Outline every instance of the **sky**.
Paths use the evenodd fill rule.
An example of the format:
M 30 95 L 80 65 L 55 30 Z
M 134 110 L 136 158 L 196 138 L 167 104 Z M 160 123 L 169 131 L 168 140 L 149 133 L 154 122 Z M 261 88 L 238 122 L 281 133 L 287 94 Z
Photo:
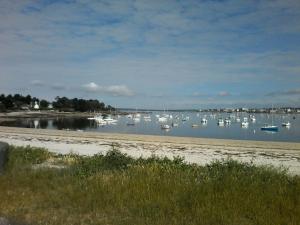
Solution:
M 300 107 L 300 0 L 138 0 L 0 0 L 0 92 L 7 94 L 22 93 L 53 101 L 56 96 L 64 96 L 99 100 L 116 107 L 171 109 L 195 109 L 229 107 L 267 107 L 272 105 Z

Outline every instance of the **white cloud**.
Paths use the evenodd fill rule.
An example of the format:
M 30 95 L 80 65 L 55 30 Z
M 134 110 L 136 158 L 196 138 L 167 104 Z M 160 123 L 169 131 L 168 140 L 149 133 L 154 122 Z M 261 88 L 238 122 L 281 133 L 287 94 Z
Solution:
M 45 83 L 43 81 L 39 80 L 34 80 L 30 81 L 30 84 L 34 86 L 41 86 L 39 87 L 45 86 Z
M 95 84 L 97 83 L 91 82 L 90 83 L 83 85 L 83 88 L 87 91 L 92 92 L 96 92 L 100 90 L 100 89 L 99 85 Z
M 134 94 L 134 92 L 125 85 L 117 85 L 105 86 L 101 86 L 93 82 L 91 82 L 82 86 L 84 91 L 96 93 L 97 92 L 101 93 L 105 93 L 114 96 L 128 96 L 126 97 L 133 96 Z

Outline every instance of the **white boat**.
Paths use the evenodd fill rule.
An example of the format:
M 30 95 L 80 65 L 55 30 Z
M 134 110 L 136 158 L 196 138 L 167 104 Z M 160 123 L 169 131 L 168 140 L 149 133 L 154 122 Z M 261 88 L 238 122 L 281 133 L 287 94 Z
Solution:
M 145 115 L 144 118 L 144 120 L 151 120 L 151 116 L 149 115 Z
M 140 122 L 140 117 L 135 117 L 132 119 L 136 122 Z
M 86 118 L 89 120 L 97 120 L 101 118 L 102 119 L 103 118 L 101 114 L 97 114 L 99 115 L 96 115 L 93 117 Z
M 172 127 L 178 127 L 179 126 L 178 123 L 172 123 Z
M 285 123 L 282 123 L 282 126 L 285 127 L 290 127 L 291 125 L 291 123 L 289 122 Z
M 238 122 L 240 122 L 241 121 L 239 117 L 237 117 L 236 120 Z
M 241 123 L 241 127 L 246 128 L 248 128 L 249 124 L 249 122 L 248 121 L 244 121 Z
M 207 123 L 207 119 L 206 118 L 202 118 L 201 121 L 202 124 L 206 124 Z
M 227 125 L 231 124 L 231 122 L 230 118 L 226 118 L 225 121 L 226 126 Z
M 110 117 L 106 117 L 108 118 L 104 118 L 103 120 L 108 123 L 115 123 L 118 121 Z
M 162 117 L 169 118 L 171 116 L 168 114 L 164 113 L 163 112 Z
M 161 125 L 161 129 L 163 129 L 167 130 L 171 128 L 170 125 L 166 124 L 162 124 L 164 125 Z
M 183 117 L 182 120 L 184 122 L 189 120 L 189 116 L 185 116 L 187 117 Z
M 222 118 L 218 119 L 218 123 L 217 121 L 218 126 L 224 126 L 224 120 Z
M 97 115 L 99 116 L 95 116 L 93 119 L 98 123 L 96 124 L 101 124 L 102 125 L 106 124 L 106 122 L 103 118 L 102 115 Z
M 193 129 L 194 128 L 199 127 L 199 125 L 197 124 L 192 124 Z
M 166 122 L 167 120 L 167 118 L 165 117 L 159 117 L 158 120 L 160 122 Z
M 103 117 L 98 118 L 97 121 L 99 123 L 114 124 L 115 124 L 119 121 L 117 120 L 112 118 L 111 115 L 108 115 L 108 116 L 101 118 Z

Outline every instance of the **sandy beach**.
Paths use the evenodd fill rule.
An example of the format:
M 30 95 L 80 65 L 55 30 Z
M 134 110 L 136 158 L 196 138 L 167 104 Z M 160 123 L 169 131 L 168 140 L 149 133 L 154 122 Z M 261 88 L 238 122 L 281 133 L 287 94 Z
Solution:
M 278 142 L 247 141 L 235 140 L 211 139 L 182 137 L 157 136 L 145 135 L 123 134 L 91 132 L 68 131 L 6 127 L 0 126 L 0 140 L 16 146 L 28 146 L 43 147 L 52 152 L 66 154 L 71 152 L 83 155 L 91 155 L 99 153 L 105 153 L 114 147 L 118 149 L 122 152 L 134 157 L 147 157 L 154 155 L 162 157 L 165 156 L 171 158 L 175 156 L 184 157 L 185 161 L 189 163 L 196 163 L 202 165 L 212 162 L 214 160 L 218 160 L 230 158 L 236 160 L 244 162 L 252 162 L 258 165 L 272 165 L 278 167 L 282 166 L 289 169 L 290 173 L 300 175 L 300 143 Z

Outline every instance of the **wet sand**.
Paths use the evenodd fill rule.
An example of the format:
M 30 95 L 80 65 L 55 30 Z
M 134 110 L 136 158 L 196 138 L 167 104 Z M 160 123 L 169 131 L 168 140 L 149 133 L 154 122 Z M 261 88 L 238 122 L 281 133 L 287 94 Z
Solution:
M 198 138 L 161 136 L 146 135 L 124 134 L 89 132 L 69 131 L 38 129 L 4 127 L 0 127 L 0 140 L 16 146 L 24 146 L 28 145 L 38 147 L 43 147 L 52 152 L 66 154 L 71 152 L 83 155 L 91 155 L 99 153 L 105 153 L 114 147 L 118 149 L 122 152 L 134 157 L 147 157 L 154 155 L 162 157 L 165 156 L 171 158 L 175 156 L 184 157 L 186 162 L 204 165 L 213 161 L 229 158 L 243 162 L 252 162 L 257 165 L 272 165 L 278 167 L 282 166 L 289 169 L 290 173 L 300 175 L 300 143 L 251 141 Z

